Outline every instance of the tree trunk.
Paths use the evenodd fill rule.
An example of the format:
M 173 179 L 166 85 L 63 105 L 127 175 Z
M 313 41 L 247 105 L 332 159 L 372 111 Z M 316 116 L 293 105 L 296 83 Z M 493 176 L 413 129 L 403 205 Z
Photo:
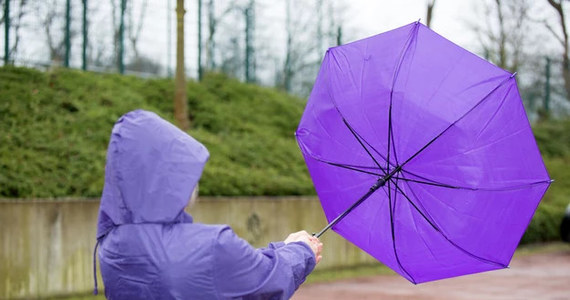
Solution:
M 187 110 L 186 88 L 185 75 L 184 50 L 184 16 L 185 12 L 184 5 L 184 0 L 177 0 L 176 15 L 177 13 L 177 42 L 176 65 L 175 86 L 174 109 L 174 114 L 177 125 L 179 128 L 185 131 L 190 127 Z
M 10 17 L 9 0 L 5 0 L 4 7 L 4 16 L 5 36 L 5 40 L 4 61 L 4 65 L 7 65 L 9 62 L 9 45 L 10 21 Z
M 283 81 L 283 86 L 286 91 L 289 92 L 291 91 L 291 84 L 293 73 L 291 64 L 292 64 L 292 43 L 291 8 L 291 0 L 286 0 L 286 28 L 287 32 L 286 49 L 286 56 L 284 64 Z
M 245 30 L 245 78 L 247 83 L 255 82 L 256 78 L 255 71 L 255 64 L 254 53 L 255 51 L 253 38 L 254 40 L 255 22 L 255 0 L 250 0 L 248 5 L 245 10 L 246 27 Z
M 208 5 L 208 38 L 206 44 L 206 64 L 207 68 L 211 71 L 215 69 L 214 54 L 214 38 L 216 30 L 216 22 L 214 8 L 214 0 L 209 0 Z
M 428 0 L 427 9 L 426 26 L 430 28 L 431 28 L 431 23 L 433 14 L 433 10 L 436 0 Z
M 203 77 L 202 55 L 202 4 L 202 0 L 198 0 L 198 80 L 201 81 Z
M 140 57 L 140 53 L 138 49 L 138 42 L 142 28 L 144 24 L 145 17 L 148 5 L 148 0 L 144 0 L 141 5 L 138 20 L 137 26 L 135 28 L 135 24 L 133 14 L 134 8 L 134 4 L 131 0 L 128 10 L 128 38 L 130 42 L 134 57 L 134 61 L 137 62 Z
M 562 1 L 558 2 L 551 0 L 547 0 L 550 5 L 556 10 L 558 14 L 560 19 L 560 23 L 562 31 L 562 36 L 561 38 L 555 35 L 563 46 L 562 61 L 562 72 L 564 80 L 564 84 L 567 95 L 567 99 L 570 99 L 570 62 L 569 55 L 568 36 L 567 29 L 565 23 L 565 15 L 562 4 Z
M 498 50 L 498 66 L 503 69 L 510 69 L 507 65 L 507 55 L 506 50 L 507 36 L 505 28 L 505 20 L 503 12 L 503 5 L 500 0 L 495 0 L 497 11 L 497 16 L 499 24 Z M 512 71 L 514 70 L 509 70 Z

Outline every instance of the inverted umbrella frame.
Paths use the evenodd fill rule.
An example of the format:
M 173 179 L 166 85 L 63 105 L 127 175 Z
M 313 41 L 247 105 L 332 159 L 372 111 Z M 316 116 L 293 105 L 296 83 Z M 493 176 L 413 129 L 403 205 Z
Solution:
M 387 157 L 383 156 L 358 134 L 346 120 L 335 103 L 335 107 L 341 116 L 343 122 L 362 147 L 382 172 L 383 174 L 376 173 L 360 169 L 357 167 L 318 159 L 319 161 L 331 165 L 380 177 L 370 188 L 366 193 L 317 233 L 312 234 L 317 238 L 323 235 L 329 229 L 339 222 L 380 188 L 390 183 L 392 178 L 400 180 L 454 189 L 483 190 L 506 190 L 520 188 L 519 186 L 494 189 L 484 189 L 472 187 L 467 187 L 455 186 L 430 180 L 403 170 L 403 167 L 422 152 L 458 122 L 470 113 L 488 98 L 493 93 L 507 82 L 515 77 L 518 72 L 514 72 L 507 78 L 501 82 L 470 109 L 457 119 L 401 164 L 396 163 L 394 169 L 390 170 L 390 151 L 393 146 L 394 139 L 392 128 L 392 108 L 393 88 L 390 94 L 390 99 L 388 123 L 388 138 Z M 431 226 L 438 231 L 440 231 L 424 214 L 402 190 L 395 182 L 394 184 L 395 189 L 405 197 L 410 203 Z M 386 160 L 386 166 L 384 169 L 364 144 L 366 144 L 376 153 Z M 402 171 L 414 175 L 426 181 L 394 176 L 398 173 Z M 525 187 L 537 184 L 554 182 L 551 180 L 543 180 L 524 185 Z M 388 187 L 388 198 L 392 206 L 390 197 L 391 189 Z M 416 24 L 416 29 L 419 22 L 419 20 Z M 395 153 L 395 147 L 393 152 Z
M 401 164 L 397 165 L 394 169 L 390 171 L 390 155 L 391 143 L 393 143 L 392 118 L 392 92 L 390 96 L 388 136 L 388 145 L 387 156 L 385 157 L 386 163 L 385 172 L 378 161 L 374 157 L 368 148 L 364 145 L 365 143 L 377 153 L 380 154 L 354 130 L 344 118 L 342 118 L 343 122 L 378 167 L 385 174 L 380 174 L 372 172 L 361 170 L 355 167 L 321 160 L 323 162 L 334 166 L 353 170 L 354 171 L 380 176 L 376 183 L 370 188 L 368 192 L 355 202 L 319 232 L 312 235 L 319 237 L 336 224 L 368 198 L 376 191 L 390 182 L 392 178 L 419 183 L 444 187 L 451 188 L 478 190 L 478 188 L 464 187 L 454 186 L 429 180 L 430 181 L 424 181 L 409 179 L 402 177 L 394 177 L 398 172 L 403 171 L 402 167 L 409 162 L 422 152 L 446 132 L 471 112 L 488 98 L 492 94 L 504 84 L 515 77 L 517 73 L 515 71 L 512 75 L 504 80 L 488 93 L 475 105 L 433 138 L 425 145 Z M 406 194 L 394 183 L 395 188 L 401 193 L 434 229 L 439 231 L 435 225 L 422 213 Z M 529 185 L 548 182 L 552 182 L 552 180 L 533 183 Z M 387 189 L 389 194 L 391 189 Z M 510 188 L 498 189 L 501 190 Z
M 400 262 L 395 245 L 394 220 L 392 207 L 396 202 L 392 203 L 392 189 L 389 185 L 393 184 L 395 191 L 401 194 L 433 229 L 441 234 L 450 243 L 455 247 L 467 255 L 484 262 L 506 269 L 508 265 L 481 257 L 463 248 L 448 238 L 440 229 L 410 198 L 398 185 L 398 181 L 411 182 L 453 189 L 462 189 L 475 191 L 479 190 L 490 191 L 501 191 L 517 189 L 543 183 L 551 183 L 555 180 L 543 180 L 521 185 L 498 188 L 484 188 L 452 185 L 438 182 L 403 169 L 404 166 L 416 157 L 427 148 L 447 131 L 466 116 L 487 99 L 490 95 L 504 84 L 516 76 L 516 72 L 504 80 L 486 95 L 474 106 L 433 138 L 425 145 L 399 165 L 397 157 L 395 165 L 390 160 L 390 150 L 394 145 L 391 120 L 392 100 L 390 96 L 388 136 L 388 151 L 386 157 L 381 154 L 372 145 L 362 138 L 342 116 L 342 121 L 375 164 L 382 173 L 378 173 L 367 170 L 363 170 L 361 166 L 356 166 L 327 161 L 322 159 L 316 159 L 319 161 L 334 166 L 379 177 L 366 193 L 356 201 L 329 223 L 318 233 L 312 235 L 318 238 L 343 219 L 379 189 L 387 185 L 388 189 L 387 192 L 390 215 L 392 241 L 394 248 L 396 260 L 404 272 L 411 278 L 413 283 L 415 283 L 412 276 L 407 272 Z M 386 167 L 382 167 L 371 152 L 371 150 L 381 157 L 386 163 Z M 418 180 L 405 177 L 404 173 L 406 173 L 423 180 Z M 394 168 L 390 170 L 391 164 Z M 401 176 L 396 175 L 401 172 Z M 411 191 L 415 197 L 415 192 Z
M 396 176 L 397 173 L 402 171 L 414 175 L 419 178 L 423 178 L 422 177 L 407 171 L 403 170 L 403 166 L 405 165 L 417 156 L 457 123 L 471 112 L 493 93 L 509 80 L 513 79 L 517 73 L 515 72 L 508 78 L 504 80 L 492 90 L 474 106 L 446 128 L 401 164 L 396 166 L 390 172 L 390 148 L 394 147 L 389 145 L 393 142 L 393 136 L 391 120 L 392 100 L 390 96 L 389 118 L 388 147 L 387 157 L 384 157 L 356 132 L 343 117 L 343 122 L 362 147 L 383 173 L 381 174 L 359 169 L 353 166 L 321 160 L 320 161 L 327 164 L 355 171 L 369 174 L 379 176 L 379 178 L 373 186 L 360 198 L 317 233 L 312 234 L 317 238 L 323 235 L 327 230 L 331 228 L 345 217 L 352 211 L 379 189 L 389 183 L 392 178 L 399 180 L 412 182 L 454 189 L 481 190 L 495 190 L 499 191 L 519 188 L 544 183 L 550 183 L 555 180 L 547 180 L 539 181 L 519 186 L 507 187 L 495 189 L 487 189 L 471 187 L 456 186 L 438 182 L 425 178 L 425 181 Z M 395 182 L 394 185 L 396 190 L 401 193 L 434 229 L 439 230 L 401 189 Z M 387 166 L 383 169 L 379 163 L 364 144 L 366 144 L 379 155 L 386 160 Z M 392 190 L 389 187 L 388 194 Z
M 488 187 L 448 184 L 424 177 L 404 167 L 453 127 L 488 99 L 494 92 L 516 77 L 516 72 L 507 76 L 470 108 L 437 134 L 405 160 L 399 161 L 397 156 L 392 125 L 392 109 L 394 89 L 403 57 L 408 49 L 418 29 L 419 21 L 417 21 L 400 55 L 400 61 L 397 65 L 392 82 L 392 87 L 389 95 L 387 145 L 387 150 L 384 155 L 376 149 L 357 132 L 346 119 L 336 102 L 334 98 L 331 99 L 336 110 L 348 130 L 374 163 L 376 166 L 360 166 L 327 160 L 321 157 L 311 155 L 310 152 L 302 151 L 318 162 L 353 171 L 374 176 L 376 180 L 367 192 L 326 225 L 321 231 L 312 235 L 319 237 L 342 220 L 378 190 L 386 185 L 387 189 L 383 189 L 388 199 L 391 233 L 395 259 L 402 271 L 408 275 L 411 282 L 416 283 L 414 279 L 401 264 L 396 249 L 396 236 L 394 230 L 394 211 L 399 193 L 422 218 L 427 223 L 448 242 L 463 253 L 477 260 L 502 268 L 507 268 L 507 264 L 482 257 L 462 247 L 449 238 L 417 199 L 419 208 L 409 196 L 418 199 L 416 194 L 409 184 L 414 183 L 450 189 L 457 189 L 473 191 L 501 191 L 516 190 L 546 183 L 550 184 L 554 180 L 540 180 L 533 182 L 510 186 L 494 187 Z M 408 188 L 404 191 L 400 181 L 404 182 Z M 301 131 L 296 131 L 297 139 L 300 138 Z M 299 144 L 303 150 L 303 143 L 299 139 Z

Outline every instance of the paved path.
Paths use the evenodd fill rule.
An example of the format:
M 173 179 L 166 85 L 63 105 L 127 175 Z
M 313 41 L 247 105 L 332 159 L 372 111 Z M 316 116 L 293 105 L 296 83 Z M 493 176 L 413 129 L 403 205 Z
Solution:
M 382 275 L 364 278 L 344 280 L 327 283 L 319 283 L 303 285 L 291 299 L 296 300 L 337 299 L 355 299 L 359 300 L 374 299 L 458 299 L 570 299 L 570 247 L 567 249 L 560 249 L 551 252 L 520 255 L 515 255 L 509 269 L 500 270 L 421 284 L 415 286 L 399 276 L 389 275 Z

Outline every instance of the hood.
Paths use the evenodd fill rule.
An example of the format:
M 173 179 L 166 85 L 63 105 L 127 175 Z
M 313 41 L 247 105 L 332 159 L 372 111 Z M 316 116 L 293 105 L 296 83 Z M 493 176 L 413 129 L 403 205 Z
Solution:
M 108 148 L 105 170 L 105 182 L 99 212 L 97 234 L 98 239 L 115 226 L 126 224 L 192 222 L 191 216 L 185 213 L 184 209 L 190 199 L 192 192 L 200 178 L 205 164 L 209 157 L 206 147 L 190 136 L 154 113 L 142 110 L 135 110 L 124 115 L 114 124 Z

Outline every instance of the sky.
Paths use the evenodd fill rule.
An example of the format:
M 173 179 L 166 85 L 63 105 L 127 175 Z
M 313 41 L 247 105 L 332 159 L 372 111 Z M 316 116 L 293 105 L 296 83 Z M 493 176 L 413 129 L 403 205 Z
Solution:
M 358 31 L 358 38 L 375 34 L 389 30 L 415 21 L 419 19 L 425 24 L 426 18 L 426 0 L 401 0 L 397 1 L 381 0 L 377 1 L 367 0 L 351 0 L 347 20 L 348 25 L 354 28 Z M 465 47 L 469 46 L 474 47 L 473 34 L 466 31 L 467 20 L 473 16 L 466 15 L 473 10 L 473 0 L 437 0 L 433 13 L 432 28 L 439 33 L 452 41 Z
M 421 19 L 425 24 L 427 0 L 323 0 L 324 4 L 330 1 L 340 8 L 340 13 L 344 25 L 343 30 L 344 42 L 348 42 L 396 28 Z M 177 0 L 148 0 L 148 5 L 139 42 L 139 51 L 145 55 L 172 69 L 175 61 L 176 23 L 174 11 Z M 432 29 L 457 44 L 473 52 L 481 52 L 475 33 L 469 28 L 469 24 L 484 18 L 480 10 L 481 2 L 492 0 L 436 0 L 433 16 Z M 258 45 L 264 47 L 266 52 L 275 53 L 283 58 L 285 49 L 285 0 L 256 0 L 257 10 L 256 38 Z M 91 47 L 105 47 L 106 51 L 112 51 L 112 9 L 109 1 L 89 1 L 90 11 L 89 17 L 90 26 L 89 31 Z M 29 14 L 26 27 L 22 29 L 19 59 L 34 62 L 47 60 L 43 27 L 33 15 Z M 195 77 L 197 72 L 197 0 L 186 0 L 185 32 L 186 59 L 189 76 Z M 80 67 L 81 63 L 81 39 L 78 35 L 72 42 L 72 66 Z M 81 29 L 81 0 L 72 0 L 73 17 L 72 25 L 79 33 Z M 139 16 L 141 4 L 146 0 L 129 0 L 134 6 L 134 18 Z M 241 24 L 225 24 L 225 29 L 240 30 L 245 25 Z M 315 0 L 291 0 L 295 5 L 301 6 L 307 3 L 314 3 Z M 203 33 L 205 39 L 207 20 L 206 8 L 204 6 L 203 19 Z M 217 8 L 222 8 L 232 0 L 216 0 Z M 59 10 L 63 11 L 65 0 L 51 0 L 57 5 Z M 296 11 L 305 13 L 314 18 L 315 11 L 304 11 L 298 7 Z M 2 47 L 4 42 L 4 29 L 0 34 Z M 61 22 L 57 27 L 59 31 L 63 27 Z M 545 45 L 554 49 L 558 45 Z M 127 41 L 126 46 L 128 52 L 130 46 Z M 218 33 L 223 34 L 223 26 Z M 537 3 L 547 2 L 535 0 Z M 241 12 L 235 12 L 237 17 Z

